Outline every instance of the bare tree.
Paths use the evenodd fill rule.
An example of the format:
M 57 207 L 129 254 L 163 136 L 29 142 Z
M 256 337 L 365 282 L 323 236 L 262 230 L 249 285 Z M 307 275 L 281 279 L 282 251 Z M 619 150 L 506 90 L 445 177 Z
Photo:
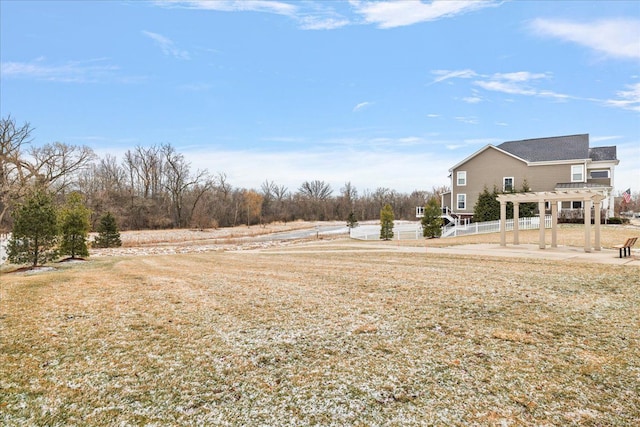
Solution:
M 169 193 L 171 200 L 174 219 L 174 226 L 181 227 L 185 225 L 186 219 L 184 216 L 184 201 L 185 195 L 189 189 L 207 179 L 209 173 L 205 170 L 199 170 L 192 176 L 190 172 L 190 164 L 185 160 L 183 155 L 179 153 L 169 144 L 162 144 L 161 149 L 165 163 L 165 188 Z
M 29 167 L 31 174 L 37 181 L 50 191 L 54 193 L 64 194 L 73 187 L 77 183 L 78 173 L 87 168 L 96 157 L 92 149 L 86 146 L 75 146 L 59 142 L 51 143 L 40 147 L 34 147 L 30 150 L 30 154 L 33 160 Z
M 336 207 L 336 214 L 338 218 L 346 220 L 350 213 L 354 212 L 354 206 L 357 199 L 357 191 L 355 187 L 350 183 L 352 182 L 347 182 L 340 190 L 340 195 L 337 200 Z
M 27 121 L 21 126 L 17 126 L 15 120 L 10 115 L 9 117 L 0 119 L 0 228 L 3 228 L 5 215 L 16 201 L 23 197 L 27 188 L 28 181 L 30 174 L 27 163 L 23 160 L 23 152 L 24 146 L 31 143 L 32 139 L 31 134 L 33 130 Z

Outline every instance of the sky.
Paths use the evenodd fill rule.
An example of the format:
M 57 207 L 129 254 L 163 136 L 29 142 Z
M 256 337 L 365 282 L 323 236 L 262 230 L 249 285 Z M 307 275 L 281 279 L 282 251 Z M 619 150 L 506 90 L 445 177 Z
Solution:
M 331 185 L 336 196 L 347 181 L 361 193 L 384 187 L 404 193 L 450 185 L 448 169 L 488 144 L 497 145 L 505 141 L 589 133 L 591 146 L 616 146 L 620 163 L 615 172 L 615 194 L 628 189 L 640 193 L 640 1 L 275 1 L 257 0 L 235 1 L 56 1 L 0 0 L 0 115 L 33 126 L 34 146 L 54 142 L 90 146 L 100 157 L 110 153 L 120 159 L 126 150 L 169 143 L 185 156 L 194 171 L 205 168 L 213 175 L 224 174 L 233 187 L 259 190 L 266 180 L 295 192 L 304 181 L 322 180 Z

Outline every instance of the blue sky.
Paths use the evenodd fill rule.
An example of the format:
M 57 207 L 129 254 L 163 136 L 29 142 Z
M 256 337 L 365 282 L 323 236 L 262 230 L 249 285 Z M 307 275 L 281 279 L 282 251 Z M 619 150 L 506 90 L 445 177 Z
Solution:
M 617 145 L 620 162 L 615 175 L 616 191 L 640 191 L 640 1 L 398 1 L 28 1 L 0 0 L 0 114 L 34 126 L 35 145 L 57 141 L 92 147 L 100 156 L 109 153 L 117 156 L 134 147 L 171 143 L 191 162 L 193 169 L 208 169 L 212 174 L 225 173 L 233 186 L 258 189 L 266 179 L 295 191 L 304 180 L 324 180 L 337 192 L 349 180 L 360 192 L 386 187 L 405 193 L 449 184 L 448 169 L 482 147 L 510 140 L 589 133 L 592 146 Z

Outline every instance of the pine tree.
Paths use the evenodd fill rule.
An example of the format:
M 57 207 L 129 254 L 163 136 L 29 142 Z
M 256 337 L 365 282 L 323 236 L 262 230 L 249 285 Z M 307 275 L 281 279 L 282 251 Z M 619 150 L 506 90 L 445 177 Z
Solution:
M 495 186 L 492 193 L 489 192 L 486 185 L 478 197 L 478 199 L 474 207 L 474 214 L 473 219 L 477 222 L 492 221 L 500 219 L 500 203 L 497 199 L 497 190 Z
M 392 239 L 394 235 L 393 231 L 394 223 L 394 219 L 395 219 L 393 210 L 390 204 L 386 204 L 380 212 L 380 222 L 381 224 L 380 239 L 387 240 Z
M 61 235 L 60 250 L 60 254 L 70 255 L 73 260 L 78 256 L 89 256 L 87 244 L 88 233 L 90 229 L 90 210 L 84 205 L 82 196 L 78 193 L 74 192 L 67 197 L 66 204 L 62 209 L 60 213 L 60 231 Z
M 117 247 L 122 245 L 115 217 L 110 212 L 106 212 L 101 218 L 97 228 L 98 234 L 94 242 L 94 246 L 102 248 Z
M 441 210 L 436 198 L 432 196 L 428 201 L 424 209 L 424 213 L 421 222 L 424 237 L 431 238 L 440 237 L 442 232 L 442 225 L 443 221 L 441 217 Z
M 521 203 L 519 206 L 519 217 L 523 218 L 526 217 L 534 217 L 538 206 L 534 201 L 530 203 Z M 528 184 L 525 178 L 521 191 L 524 193 L 532 191 Z
M 358 226 L 358 221 L 353 211 L 351 211 L 347 219 L 347 227 L 349 228 L 353 228 Z
M 29 264 L 35 267 L 57 258 L 56 246 L 58 233 L 57 224 L 57 215 L 51 196 L 43 190 L 37 190 L 28 195 L 24 203 L 18 207 L 13 214 L 14 222 L 11 238 L 8 243 L 7 252 L 9 261 L 16 264 Z

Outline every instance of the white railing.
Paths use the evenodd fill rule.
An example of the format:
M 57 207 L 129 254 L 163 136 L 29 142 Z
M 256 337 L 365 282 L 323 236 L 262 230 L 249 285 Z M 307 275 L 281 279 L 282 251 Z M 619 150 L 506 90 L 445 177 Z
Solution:
M 448 237 L 487 233 L 500 232 L 500 220 L 494 221 L 461 224 L 456 226 L 451 225 L 443 228 L 443 232 L 442 237 Z M 410 223 L 396 223 L 393 229 L 394 235 L 393 240 L 417 240 L 423 238 L 422 229 L 420 222 L 412 222 Z M 363 225 L 350 229 L 350 237 L 359 240 L 380 240 L 380 224 L 375 225 Z M 539 229 L 540 217 L 535 217 L 519 218 L 519 230 Z M 506 231 L 512 231 L 514 223 L 513 218 L 506 220 Z M 544 221 L 544 228 L 551 228 L 551 215 L 546 215 Z
M 423 238 L 422 228 L 420 222 L 399 223 L 395 222 L 393 230 L 394 235 L 393 240 L 417 240 Z M 367 225 L 360 225 L 357 227 L 350 229 L 350 237 L 354 239 L 363 240 L 380 240 L 380 224 L 371 225 Z
M 447 236 L 458 236 L 474 234 L 491 233 L 500 231 L 500 220 L 495 221 L 481 222 L 459 225 L 443 231 L 443 235 L 448 232 Z M 519 230 L 539 229 L 540 219 L 538 216 L 533 217 L 519 218 Z M 514 227 L 514 219 L 506 219 L 506 231 L 512 231 Z M 544 221 L 544 228 L 551 228 L 551 215 L 546 215 Z
M 7 259 L 6 247 L 10 238 L 11 234 L 0 233 L 0 265 L 2 265 Z

